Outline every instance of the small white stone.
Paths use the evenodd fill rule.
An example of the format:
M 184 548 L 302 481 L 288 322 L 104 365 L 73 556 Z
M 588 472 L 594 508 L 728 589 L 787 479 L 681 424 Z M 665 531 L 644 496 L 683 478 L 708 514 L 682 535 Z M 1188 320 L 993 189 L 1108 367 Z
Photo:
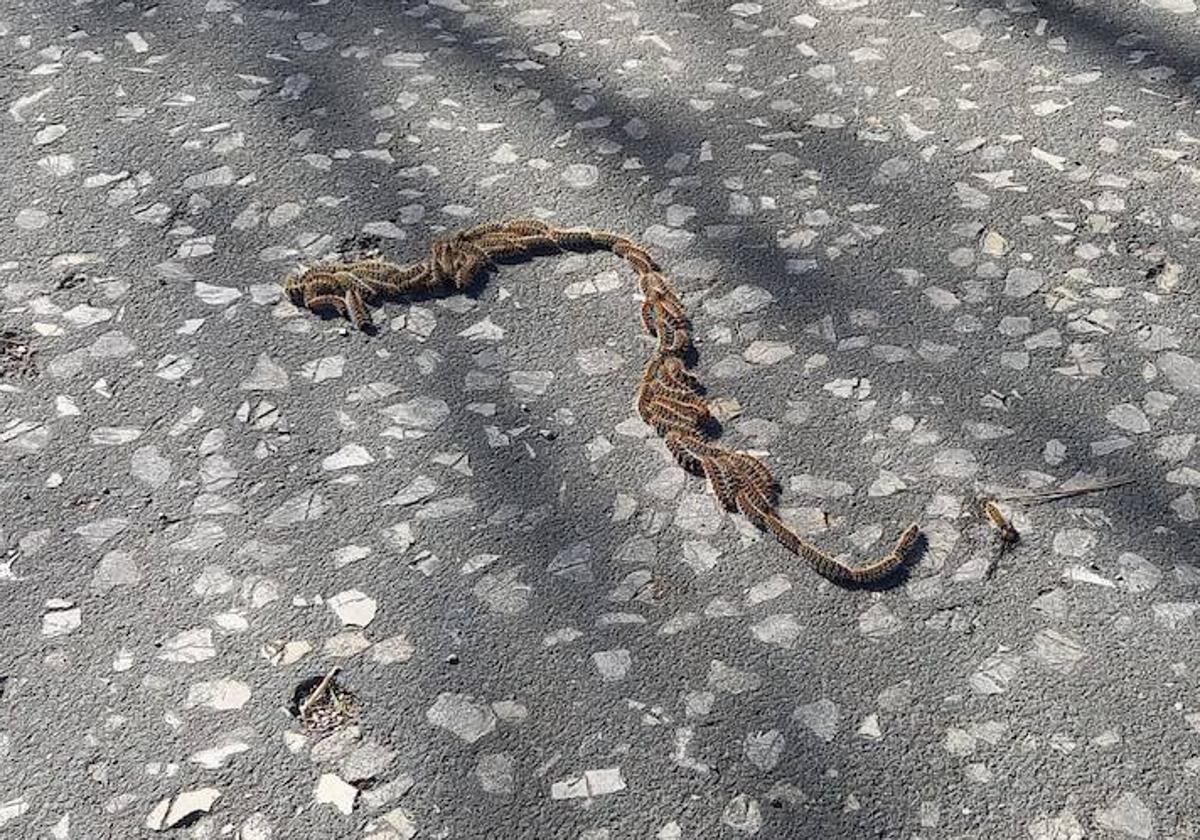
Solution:
M 1053 99 L 1047 99 L 1036 103 L 1031 106 L 1031 111 L 1038 116 L 1045 117 L 1063 110 L 1070 106 L 1070 101 L 1057 101 Z M 1008 182 L 1003 186 L 1012 186 Z
M 47 172 L 57 177 L 63 177 L 71 174 L 77 170 L 77 163 L 75 157 L 70 154 L 55 154 L 46 156 L 38 160 L 38 165 Z
M 587 770 L 584 775 L 591 796 L 607 795 L 625 790 L 626 785 L 619 767 L 614 767 L 597 770 Z
M 189 664 L 208 660 L 216 656 L 216 652 L 212 639 L 212 631 L 206 628 L 199 628 L 181 632 L 167 641 L 163 645 L 163 652 L 159 655 L 160 659 L 170 662 Z
M 665 501 L 669 501 L 676 498 L 687 483 L 688 477 L 687 473 L 677 465 L 673 464 L 663 468 L 660 472 L 646 483 L 642 489 L 650 496 Z
M 328 605 L 335 613 L 345 626 L 366 627 L 374 620 L 377 612 L 377 602 L 359 590 L 351 589 L 339 593 L 328 599 Z
M 136 427 L 96 427 L 89 434 L 89 440 L 92 444 L 106 446 L 121 446 L 135 441 L 142 435 L 143 429 Z
M 288 666 L 297 662 L 312 651 L 312 644 L 305 640 L 288 641 L 278 640 L 264 644 L 261 649 L 264 656 L 274 665 L 278 667 Z
M 759 3 L 747 2 L 738 2 L 728 7 L 727 11 L 731 14 L 740 17 L 749 17 L 760 14 L 763 10 L 763 6 Z
M 1192 14 L 1197 11 L 1197 5 L 1195 0 L 1140 0 L 1141 4 L 1151 9 L 1182 15 Z
M 493 732 L 496 727 L 496 716 L 489 706 L 476 700 L 470 695 L 450 693 L 441 693 L 426 713 L 426 719 L 430 724 L 445 729 L 467 743 L 472 744 Z
M 226 186 L 232 184 L 234 180 L 234 174 L 230 166 L 224 165 L 187 177 L 183 183 L 183 188 L 187 190 L 196 190 L 216 186 Z
M 783 752 L 785 745 L 785 736 L 778 730 L 773 729 L 768 731 L 747 734 L 744 744 L 744 751 L 748 760 L 763 772 L 768 772 L 776 766 Z
M 411 814 L 400 807 L 385 813 L 383 819 L 391 829 L 390 833 L 377 840 L 411 840 L 416 837 L 418 830 Z M 365 838 L 365 840 L 372 840 L 372 838 Z
M 1195 395 L 1200 395 L 1200 363 L 1193 358 L 1176 352 L 1167 352 L 1158 357 L 1157 366 L 1174 388 L 1182 392 Z
M 237 580 L 231 575 L 227 569 L 221 566 L 205 566 L 193 583 L 192 589 L 198 596 L 205 598 L 223 595 L 233 591 L 237 585 Z
M 792 584 L 788 577 L 780 573 L 772 576 L 749 588 L 746 599 L 749 606 L 754 606 L 776 598 L 791 590 Z
M 211 285 L 200 281 L 196 281 L 193 288 L 195 296 L 204 303 L 215 306 L 225 306 L 242 297 L 242 293 L 239 289 L 223 286 Z
M 140 33 L 136 31 L 126 32 L 125 39 L 131 46 L 135 53 L 146 53 L 149 49 L 149 45 Z
M 239 383 L 239 389 L 255 391 L 262 390 L 285 390 L 288 386 L 288 375 L 286 371 L 272 360 L 265 353 L 258 356 L 255 366 L 250 375 Z
M 321 775 L 312 796 L 317 803 L 331 805 L 344 815 L 351 815 L 359 793 L 358 789 L 345 781 L 335 774 L 326 773 Z
M 1000 652 L 984 660 L 980 665 L 977 671 L 970 676 L 968 681 L 972 689 L 980 694 L 987 695 L 1000 694 L 1006 692 L 1009 686 L 1020 670 L 1021 658 L 1019 654 L 1008 652 Z
M 351 783 L 363 782 L 380 777 L 398 754 L 374 741 L 366 741 L 339 760 L 339 769 L 343 778 Z
M 91 581 L 91 589 L 98 592 L 105 593 L 117 586 L 131 586 L 136 584 L 140 581 L 142 576 L 138 565 L 131 553 L 120 551 L 110 551 L 103 556 L 93 573 Z
M 134 663 L 133 653 L 125 648 L 121 648 L 115 653 L 112 663 L 112 667 L 115 672 L 122 673 L 131 669 Z
M 1085 830 L 1073 812 L 1069 809 L 1065 809 L 1055 817 L 1047 816 L 1040 816 L 1028 824 L 1027 831 L 1031 840 L 1085 840 L 1086 836 Z
M 50 217 L 46 212 L 39 209 L 31 208 L 24 208 L 17 213 L 15 220 L 17 228 L 27 231 L 39 230 L 45 227 L 49 223 Z
M 481 756 L 476 768 L 475 774 L 483 791 L 489 794 L 507 796 L 513 794 L 515 786 L 515 764 L 511 756 L 505 753 L 495 753 Z
M 979 49 L 983 41 L 983 33 L 974 26 L 967 26 L 941 35 L 942 39 L 955 48 L 964 52 L 973 52 Z
M 978 472 L 979 465 L 973 453 L 965 449 L 950 449 L 937 452 L 933 460 L 933 470 L 936 475 L 953 478 L 969 478 Z
M 330 555 L 335 567 L 340 569 L 364 559 L 369 556 L 373 551 L 369 548 L 364 546 L 352 545 L 348 545 L 337 549 Z
M 490 315 L 481 321 L 462 330 L 458 336 L 478 341 L 501 341 L 505 335 L 505 330 L 491 321 Z
M 1118 586 L 1128 592 L 1135 593 L 1148 592 L 1157 586 L 1162 577 L 1162 573 L 1155 565 L 1139 555 L 1131 552 L 1124 552 L 1118 558 L 1118 565 L 1120 570 L 1117 576 L 1117 582 Z
M 1063 578 L 1070 581 L 1100 586 L 1110 588 L 1115 588 L 1115 583 L 1108 579 L 1081 565 L 1076 565 L 1065 568 L 1063 572 Z
M 545 394 L 554 378 L 554 373 L 550 371 L 513 371 L 508 376 L 508 382 L 511 388 L 520 393 L 531 396 L 541 396 Z
M 1183 466 L 1171 471 L 1167 473 L 1166 479 L 1169 483 L 1188 486 L 1200 487 L 1200 470 L 1187 466 Z
M 794 710 L 792 718 L 804 724 L 819 739 L 826 742 L 830 742 L 834 739 L 841 716 L 838 706 L 832 701 L 828 699 L 822 699 L 812 703 L 799 706 Z
M 352 443 L 343 446 L 336 452 L 324 458 L 321 463 L 323 470 L 330 471 L 365 466 L 375 463 L 374 459 L 362 444 Z
M 1098 536 L 1094 531 L 1077 528 L 1067 528 L 1056 531 L 1053 541 L 1053 549 L 1055 553 L 1069 557 L 1082 559 L 1088 557 L 1091 553 L 1098 541 Z
M 1107 412 L 1106 418 L 1109 422 L 1127 432 L 1134 434 L 1143 434 L 1151 430 L 1150 422 L 1143 411 L 1138 406 L 1128 403 L 1115 406 Z
M 893 635 L 902 629 L 902 622 L 881 602 L 874 605 L 859 616 L 858 623 L 860 633 L 870 638 L 881 638 Z
M 184 704 L 185 710 L 199 706 L 220 711 L 241 709 L 251 698 L 251 690 L 248 684 L 236 680 L 225 679 L 208 682 L 200 682 L 190 686 Z
M 33 140 L 34 146 L 41 146 L 50 144 L 63 136 L 67 133 L 67 127 L 62 124 L 51 124 L 44 127 L 35 133 Z
M 1072 672 L 1078 664 L 1087 654 L 1086 649 L 1078 642 L 1054 630 L 1040 631 L 1034 638 L 1033 646 L 1028 654 L 1031 658 L 1054 670 L 1064 674 Z
M 576 362 L 581 372 L 588 376 L 598 376 L 613 372 L 619 369 L 625 361 L 622 356 L 606 348 L 595 347 L 582 349 L 576 352 Z
M 803 628 L 794 614 L 777 614 L 765 618 L 750 628 L 754 637 L 763 643 L 775 645 L 785 648 L 792 648 L 798 640 Z
M 556 800 L 576 798 L 587 798 L 619 792 L 625 790 L 626 786 L 619 767 L 596 770 L 589 770 L 578 776 L 574 776 L 551 784 L 551 798 Z
M 1154 836 L 1154 823 L 1153 814 L 1138 796 L 1130 792 L 1124 792 L 1108 808 L 1099 810 L 1095 814 L 1096 824 L 1103 829 L 1120 833 L 1128 837 L 1146 840 Z
M 289 498 L 277 506 L 274 511 L 263 520 L 266 525 L 273 527 L 282 527 L 308 521 L 314 521 L 321 518 L 327 509 L 324 497 L 314 489 L 309 489 Z
M 147 817 L 146 824 L 151 830 L 160 831 L 174 827 L 185 819 L 199 813 L 208 813 L 212 806 L 221 795 L 217 789 L 209 787 L 180 793 L 172 799 L 163 799 Z
M 890 496 L 907 488 L 907 484 L 895 473 L 888 470 L 881 469 L 878 478 L 868 487 L 868 495 L 872 497 L 883 497 Z
M 62 318 L 70 324 L 77 327 L 85 327 L 94 325 L 111 319 L 114 314 L 112 310 L 101 307 L 95 307 L 85 304 L 79 304 L 62 313 Z
M 346 359 L 343 355 L 337 355 L 311 360 L 303 365 L 299 374 L 303 378 L 316 383 L 320 383 L 328 380 L 337 379 L 343 376 Z
M 596 166 L 589 164 L 571 164 L 565 167 L 561 175 L 562 180 L 575 189 L 586 189 L 595 185 L 599 179 L 599 170 Z
M 822 388 L 838 398 L 864 400 L 871 394 L 871 384 L 869 378 L 857 377 L 855 378 L 838 378 L 824 384 Z
M 23 797 L 16 797 L 18 798 L 0 802 L 0 827 L 2 827 L 11 821 L 25 814 L 30 808 L 28 800 Z
M 959 757 L 965 757 L 973 754 L 977 746 L 977 739 L 965 730 L 957 727 L 951 727 L 947 731 L 942 743 L 943 749 L 952 755 Z
M 743 354 L 743 358 L 748 362 L 764 366 L 773 365 L 794 355 L 795 351 L 787 342 L 756 340 L 750 344 Z
M 744 794 L 739 794 L 733 797 L 722 812 L 721 822 L 738 833 L 749 835 L 756 834 L 762 829 L 763 819 L 758 801 Z
M 858 735 L 869 740 L 881 740 L 882 734 L 877 714 L 872 713 L 866 717 L 860 725 L 857 731 Z
M 832 479 L 827 479 L 805 474 L 790 477 L 790 488 L 793 492 L 819 498 L 838 498 L 854 494 L 854 488 L 849 484 L 843 481 Z
M 1045 280 L 1044 275 L 1037 271 L 1021 267 L 1014 267 L 1008 272 L 1005 282 L 1004 292 L 1006 296 L 1017 298 L 1026 298 L 1041 288 Z
M 273 830 L 269 821 L 262 812 L 255 812 L 243 822 L 237 836 L 237 840 L 272 840 Z
M 1190 625 L 1200 608 L 1200 602 L 1169 602 L 1154 604 L 1152 608 L 1153 618 L 1156 624 L 1169 630 L 1175 630 L 1185 625 Z
M 489 160 L 493 163 L 501 165 L 508 165 L 516 162 L 520 159 L 511 143 L 502 143 L 490 157 Z
M 699 540 L 688 540 L 683 543 L 682 560 L 696 575 L 702 575 L 712 570 L 720 559 L 721 551 L 707 542 Z
M 717 318 L 731 318 L 749 314 L 768 305 L 775 300 L 774 296 L 764 288 L 751 285 L 740 285 L 726 295 L 706 300 L 703 305 L 706 313 Z
M 524 612 L 528 609 L 533 591 L 533 587 L 519 579 L 523 566 L 519 566 L 494 574 L 483 574 L 473 589 L 473 594 L 487 605 L 491 612 L 503 615 L 517 615 Z
M 710 536 L 715 534 L 721 529 L 724 513 L 716 499 L 709 494 L 686 492 L 680 496 L 674 519 L 675 526 L 687 532 L 702 536 Z
M 756 691 L 762 684 L 762 678 L 753 672 L 732 667 L 719 660 L 711 660 L 707 680 L 708 687 L 720 691 L 736 695 Z
M 64 636 L 73 632 L 81 626 L 82 621 L 81 608 L 71 606 L 70 602 L 52 601 L 46 605 L 51 608 L 42 616 L 42 635 L 48 638 L 54 638 Z
M 604 682 L 617 682 L 625 678 L 632 663 L 631 653 L 625 649 L 615 649 L 613 650 L 599 651 L 592 654 L 593 663 Z

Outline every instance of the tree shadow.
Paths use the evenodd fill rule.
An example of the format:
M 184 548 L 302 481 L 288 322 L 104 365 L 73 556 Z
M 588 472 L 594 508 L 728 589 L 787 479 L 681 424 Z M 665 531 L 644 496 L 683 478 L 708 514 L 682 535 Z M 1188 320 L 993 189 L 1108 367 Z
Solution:
M 870 306 L 878 300 L 878 283 L 862 283 L 845 259 L 827 265 L 828 271 L 804 276 L 804 287 L 786 281 L 787 264 L 776 248 L 780 232 L 759 221 L 738 220 L 736 230 L 729 230 L 727 214 L 714 200 L 696 206 L 698 225 L 711 229 L 714 239 L 698 247 L 714 250 L 735 267 L 737 276 L 750 278 L 770 289 L 797 327 L 818 322 L 821 313 Z M 885 215 L 898 221 L 892 238 L 867 240 L 847 249 L 859 262 L 889 267 L 930 266 L 933 261 L 918 227 L 906 224 L 907 218 L 946 218 L 946 208 L 930 197 L 952 192 L 954 179 L 942 177 L 936 184 L 919 186 L 893 181 L 884 185 L 890 190 Z M 1120 389 L 1110 381 L 1058 387 L 1059 394 L 1038 389 L 1025 396 L 1017 442 L 1035 445 L 1053 437 L 1072 445 L 1066 468 L 1092 466 L 1085 455 L 1090 434 L 1062 392 L 1112 404 L 1120 398 Z M 598 113 L 636 117 L 649 124 L 649 142 L 633 142 L 615 135 L 651 169 L 661 173 L 680 148 L 696 150 L 705 136 L 704 128 L 678 109 L 656 120 L 594 87 L 588 87 Z M 842 133 L 792 125 L 791 129 L 812 158 L 838 161 L 838 166 L 825 173 L 827 188 L 848 202 L 855 197 L 865 173 L 877 173 L 895 150 L 874 154 Z M 485 34 L 486 44 L 447 46 L 436 51 L 456 68 L 456 83 L 462 89 L 513 82 L 513 104 L 521 104 L 520 92 L 529 89 L 484 48 L 500 48 L 493 35 Z M 976 381 L 978 369 L 994 370 L 992 361 L 967 346 L 950 370 L 929 370 L 931 384 L 944 389 L 946 412 L 970 416 L 976 411 L 973 396 L 961 383 Z M 1115 508 L 1122 530 L 1142 523 L 1146 505 L 1165 511 L 1169 500 L 1161 482 L 1151 480 Z M 542 77 L 538 82 L 539 100 L 554 102 L 556 114 L 570 113 L 569 104 L 581 89 L 567 80 Z M 894 306 L 905 324 L 919 324 L 929 316 L 927 308 L 907 300 Z M 1013 207 L 1029 199 L 995 195 L 986 217 L 1013 217 Z M 985 471 L 1003 475 L 1012 462 L 1010 444 L 991 452 Z M 425 35 L 444 42 L 449 33 L 411 20 L 398 21 L 416 40 Z M 1025 315 L 1044 323 L 1044 312 L 1031 304 L 1004 302 L 1002 313 Z M 1151 469 L 1130 454 L 1115 459 L 1119 469 L 1151 478 Z M 787 772 L 794 773 L 807 761 L 820 765 L 815 757 L 803 752 L 787 761 Z M 632 203 L 648 199 L 640 186 L 629 197 Z M 873 364 L 872 374 L 887 382 L 890 376 Z M 333 88 L 328 102 L 331 110 L 340 104 Z M 568 126 L 557 118 L 550 118 L 556 132 Z M 581 220 L 609 226 L 601 217 Z M 708 186 L 716 187 L 717 177 L 711 177 Z M 580 605 L 586 614 L 587 598 Z
M 1194 106 L 1200 80 L 1200 47 L 1195 39 L 1194 18 L 1151 9 L 1144 5 L 1107 5 L 1081 0 L 1038 0 L 1028 4 L 1030 10 L 1013 18 L 1018 33 L 1024 39 L 1061 35 L 1067 39 L 1069 49 L 1078 49 L 1087 60 L 1125 77 L 1156 66 L 1171 68 L 1174 72 L 1165 78 L 1155 74 L 1143 79 L 1149 91 L 1160 86 L 1180 97 L 1173 106 Z M 982 0 L 966 0 L 959 5 L 966 9 L 977 9 L 981 13 L 996 13 Z M 1120 53 L 1123 49 L 1137 52 L 1136 60 Z M 1043 18 L 1046 22 L 1043 33 L 1038 34 L 1039 22 Z
M 849 131 L 823 130 L 782 120 L 807 160 L 838 162 L 822 172 L 821 187 L 845 207 L 860 199 L 865 173 L 873 173 L 880 189 L 871 194 L 886 209 L 878 215 L 897 224 L 890 236 L 878 236 L 847 246 L 841 259 L 822 261 L 819 270 L 789 281 L 787 255 L 778 251 L 782 232 L 757 219 L 736 218 L 731 226 L 725 209 L 714 202 L 725 191 L 718 183 L 719 174 L 698 177 L 700 186 L 710 186 L 709 201 L 696 205 L 696 224 L 714 237 L 707 247 L 733 266 L 733 276 L 747 278 L 768 288 L 796 327 L 817 324 L 823 312 L 868 308 L 879 302 L 881 282 L 862 282 L 859 265 L 878 275 L 885 268 L 915 267 L 933 273 L 940 270 L 925 234 L 913 221 L 944 218 L 953 208 L 933 197 L 953 194 L 959 172 L 923 172 L 929 180 L 878 178 L 897 150 L 872 151 L 865 143 L 853 142 Z M 462 44 L 434 18 L 418 26 L 410 20 L 395 21 L 415 39 L 427 36 L 447 43 L 434 53 L 454 65 L 457 88 L 486 87 L 514 90 L 512 101 L 549 102 L 548 113 L 570 114 L 572 100 L 584 87 L 596 105 L 590 110 L 614 118 L 606 137 L 626 143 L 650 172 L 668 172 L 679 150 L 698 150 L 707 136 L 704 124 L 677 107 L 657 116 L 619 99 L 602 86 L 572 82 L 544 71 L 537 76 L 536 96 L 524 94 L 530 88 L 497 52 L 520 43 L 510 30 L 471 31 L 474 43 Z M 1094 470 L 1095 460 L 1087 457 L 1089 431 L 1080 425 L 1072 400 L 1114 404 L 1123 400 L 1122 376 L 1073 381 L 1064 376 L 1047 391 L 1044 383 L 1029 383 L 1020 372 L 1001 372 L 984 347 L 959 345 L 955 358 L 920 371 L 936 388 L 944 412 L 968 418 L 981 412 L 976 401 L 984 394 L 961 385 L 979 381 L 981 372 L 1021 393 L 1011 410 L 1005 398 L 1001 416 L 1012 414 L 1020 427 L 1013 439 L 989 447 L 984 472 L 1002 475 L 1012 468 L 1014 443 L 1059 439 L 1068 444 L 1069 454 L 1059 469 Z M 1136 493 L 1125 493 L 1116 510 L 1123 530 L 1135 530 L 1149 510 L 1169 511 L 1170 491 L 1154 474 L 1159 470 L 1134 452 L 1106 458 L 1109 468 L 1142 478 Z M 931 317 L 929 307 L 897 281 L 892 284 L 888 305 L 897 324 L 918 328 Z M 993 218 L 1016 218 L 1029 202 L 1026 193 L 995 193 L 984 212 L 963 214 L 985 231 Z M 1031 323 L 1066 328 L 1062 320 L 1048 319 L 1040 296 L 1025 300 L 1000 298 L 987 314 L 1030 317 Z M 1138 352 L 1125 335 L 1108 334 L 1112 349 L 1104 359 L 1110 369 L 1123 363 L 1119 349 Z M 647 140 L 632 142 L 615 128 L 633 117 L 647 125 Z M 902 453 L 897 459 L 915 475 L 929 469 L 925 453 Z M 903 388 L 886 368 L 874 363 L 869 370 L 894 392 Z M 1117 230 L 1113 238 L 1128 251 L 1138 236 L 1131 224 Z M 778 173 L 788 183 L 805 184 L 807 176 L 794 170 Z M 547 117 L 556 131 L 573 129 L 560 117 Z M 722 157 L 714 138 L 713 156 Z
M 697 246 L 733 264 L 738 275 L 769 288 L 796 328 L 819 323 L 822 313 L 878 304 L 879 283 L 860 283 L 856 268 L 847 266 L 847 258 L 825 264 L 829 271 L 801 275 L 804 285 L 787 281 L 787 261 L 777 250 L 780 232 L 762 221 L 742 219 L 730 230 L 726 210 L 715 198 L 725 193 L 715 176 L 706 180 L 700 175 L 697 185 L 711 187 L 712 200 L 696 207 L 698 223 L 712 232 L 711 238 Z M 885 211 L 900 222 L 894 236 L 887 240 L 875 237 L 844 248 L 857 261 L 886 266 L 925 266 L 932 263 L 927 241 L 905 235 L 904 214 L 942 218 L 945 209 L 929 198 L 936 192 L 895 181 L 885 185 L 891 192 Z M 678 109 L 657 118 L 591 86 L 587 94 L 597 99 L 596 111 L 639 118 L 649 126 L 648 142 L 633 141 L 613 133 L 656 172 L 672 171 L 667 166 L 680 148 L 699 150 L 706 133 L 703 125 Z M 853 200 L 864 173 L 878 171 L 888 158 L 883 154 L 872 154 L 840 133 L 797 126 L 791 129 L 811 156 L 840 162 L 830 173 L 830 189 L 847 203 Z M 1026 403 L 1032 407 L 1022 420 L 1024 441 L 1038 441 L 1054 435 L 1084 445 L 1087 437 L 1068 401 L 1040 393 Z M 458 85 L 468 89 L 515 77 L 503 61 L 482 51 L 497 44 L 477 43 L 468 47 L 447 46 L 441 55 L 455 64 Z M 362 114 L 353 95 L 354 77 L 331 79 L 314 73 L 317 87 L 316 104 L 335 120 L 331 139 L 339 136 L 336 119 L 349 120 L 344 133 L 350 143 L 362 133 Z M 948 389 L 945 411 L 966 412 L 973 405 L 961 383 L 973 381 L 973 367 L 986 360 L 967 349 L 953 371 L 931 370 L 925 373 L 933 385 Z M 543 590 L 555 606 L 553 618 L 592 619 L 601 587 L 592 592 L 547 579 Z M 595 527 L 595 513 L 604 507 L 593 498 L 571 523 L 567 518 L 536 530 L 539 540 L 559 542 L 585 538 Z M 411 698 L 426 699 L 438 691 L 479 690 L 477 671 L 472 678 L 447 676 L 444 670 L 415 677 L 407 683 Z M 380 21 L 396 24 L 414 38 L 444 39 L 448 33 L 404 14 L 394 6 L 384 8 L 364 2 L 362 10 L 374 13 Z M 559 77 L 540 79 L 541 100 L 555 103 L 556 114 L 570 113 L 570 102 L 582 89 Z M 815 750 L 794 748 L 778 772 L 780 776 L 806 773 L 800 766 L 807 763 L 816 768 L 829 759 Z M 782 695 L 759 699 L 736 711 L 742 720 L 757 720 L 754 710 L 768 716 L 791 701 Z M 384 216 L 394 197 L 385 190 L 372 191 L 361 184 L 351 184 L 364 205 Z M 893 301 L 903 323 L 920 324 L 928 315 L 927 308 L 898 297 Z M 443 748 L 424 747 L 420 752 L 429 756 L 434 767 L 439 759 L 463 761 L 471 751 L 456 744 Z M 537 481 L 550 486 L 568 465 L 551 456 L 540 465 Z M 545 809 L 544 791 L 521 791 L 515 806 Z M 307 7 L 306 12 L 338 32 L 338 11 Z M 1148 499 L 1164 510 L 1166 501 L 1158 482 L 1140 492 L 1138 502 Z M 503 497 L 519 491 L 524 482 L 499 487 L 499 481 L 513 476 L 500 474 L 488 492 Z M 448 377 L 432 384 L 452 404 L 459 398 Z M 871 373 L 886 382 L 885 391 L 899 390 L 902 384 L 873 364 Z M 448 603 L 422 604 L 432 625 Z M 1141 510 L 1118 508 L 1124 526 L 1142 518 Z M 601 728 L 605 723 L 592 714 L 576 733 L 582 739 L 590 727 Z M 1009 455 L 995 452 L 987 468 L 1000 473 Z M 580 684 L 580 677 L 565 666 L 559 674 L 565 685 Z M 641 185 L 624 196 L 632 204 L 649 199 Z M 595 222 L 606 227 L 605 216 L 622 216 L 611 208 L 597 208 Z M 488 654 L 497 662 L 504 661 L 506 650 L 499 642 Z M 547 120 L 553 135 L 566 126 L 560 115 Z M 1148 474 L 1132 455 L 1120 462 L 1133 470 Z M 405 724 L 375 719 L 384 732 L 389 724 L 397 734 Z M 421 719 L 422 707 L 406 708 L 408 720 Z M 1041 312 L 1015 304 L 1008 311 L 1026 312 L 1036 318 Z M 230 66 L 246 67 L 245 57 L 230 55 Z M 516 739 L 502 736 L 495 748 L 516 745 Z M 802 173 L 789 173 L 792 184 L 806 183 Z M 1118 391 L 1110 382 L 1103 393 L 1106 398 L 1115 397 Z M 502 687 L 512 674 L 497 674 L 495 684 Z M 937 186 L 947 193 L 953 179 L 945 179 Z M 294 116 L 290 114 L 278 122 L 282 129 Z M 523 83 L 513 88 L 516 94 L 528 89 Z M 636 321 L 631 310 L 628 321 L 630 330 Z M 785 836 L 807 836 L 796 826 L 794 834 Z M 522 100 L 514 96 L 509 102 L 518 106 Z M 574 665 L 586 669 L 586 659 Z M 713 148 L 725 150 L 717 139 Z M 1087 387 L 1099 391 L 1099 382 Z M 815 773 L 812 784 L 821 784 Z M 913 464 L 924 462 L 915 456 Z

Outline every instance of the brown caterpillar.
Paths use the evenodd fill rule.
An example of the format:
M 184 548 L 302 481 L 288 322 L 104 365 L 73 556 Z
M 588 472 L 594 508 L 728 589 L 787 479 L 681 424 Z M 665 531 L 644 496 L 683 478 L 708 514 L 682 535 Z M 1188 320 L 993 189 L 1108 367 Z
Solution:
M 1010 546 L 1016 544 L 1020 539 L 1020 534 L 1013 525 L 1004 515 L 995 501 L 991 500 L 985 500 L 982 506 L 985 514 L 993 526 L 997 528 L 1002 543 Z
M 559 228 L 537 219 L 521 218 L 478 225 L 434 241 L 427 259 L 401 266 L 375 257 L 324 263 L 293 274 L 284 285 L 293 304 L 315 310 L 332 310 L 364 330 L 372 326 L 367 304 L 414 293 L 465 290 L 480 272 L 494 269 L 498 258 L 527 258 L 543 252 L 607 250 L 624 259 L 638 274 L 643 299 L 640 316 L 644 329 L 658 342 L 638 385 L 636 403 L 641 418 L 662 436 L 670 452 L 687 471 L 704 476 L 723 507 L 743 514 L 758 527 L 775 535 L 787 548 L 808 560 L 819 574 L 841 583 L 868 583 L 884 579 L 904 563 L 920 532 L 916 523 L 905 528 L 890 553 L 864 566 L 851 566 L 805 541 L 779 517 L 776 506 L 777 482 L 764 462 L 748 453 L 736 451 L 710 438 L 707 428 L 711 415 L 694 376 L 686 368 L 685 356 L 691 345 L 688 318 L 677 294 L 646 250 L 620 234 L 583 228 Z M 991 501 L 985 510 L 1006 541 L 1016 541 L 1016 532 Z

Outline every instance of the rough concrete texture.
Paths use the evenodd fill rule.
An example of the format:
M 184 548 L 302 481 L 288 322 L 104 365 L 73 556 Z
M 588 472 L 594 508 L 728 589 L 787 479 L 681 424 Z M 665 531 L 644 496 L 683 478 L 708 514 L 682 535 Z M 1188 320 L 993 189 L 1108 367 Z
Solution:
M 943 838 L 1193 838 L 1200 832 L 1200 539 L 1198 248 L 1200 17 L 1194 0 L 736 2 L 337 2 L 5 2 L 0 9 L 0 300 L 4 332 L 0 388 L 0 831 L 5 838 L 125 838 L 155 830 L 186 838 Z M 724 413 L 724 440 L 762 452 L 782 481 L 785 515 L 826 549 L 860 559 L 884 552 L 903 523 L 919 519 L 928 543 L 906 580 L 880 591 L 841 591 L 715 503 L 635 417 L 631 394 L 646 353 L 630 271 L 608 255 L 562 256 L 504 268 L 472 294 L 385 306 L 372 338 L 282 300 L 283 275 L 353 240 L 408 261 L 447 229 L 520 213 L 629 232 L 648 245 L 681 290 L 695 322 L 697 372 Z M 324 738 L 305 731 L 286 711 L 297 685 L 336 666 L 363 708 L 355 726 Z M 1133 484 L 1037 505 L 1004 503 L 1023 540 L 1003 555 L 978 500 L 1121 477 Z

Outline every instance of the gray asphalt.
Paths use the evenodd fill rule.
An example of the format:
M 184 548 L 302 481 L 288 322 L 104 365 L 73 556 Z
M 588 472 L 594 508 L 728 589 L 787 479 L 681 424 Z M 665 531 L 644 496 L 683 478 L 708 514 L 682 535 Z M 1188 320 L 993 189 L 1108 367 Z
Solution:
M 5 344 L 0 347 L 0 836 L 26 838 L 446 838 L 1188 838 L 1200 835 L 1200 513 L 1198 280 L 1200 19 L 1194 0 L 1079 4 L 822 0 L 816 3 L 502 3 L 8 2 L 0 5 L 0 293 Z M 631 272 L 610 257 L 572 255 L 505 267 L 473 293 L 376 309 L 377 336 L 292 308 L 279 288 L 287 271 L 352 244 L 415 260 L 439 233 L 486 220 L 528 214 L 626 232 L 647 244 L 680 289 L 695 323 L 696 371 L 724 418 L 724 440 L 762 453 L 782 481 L 784 515 L 817 543 L 856 562 L 884 553 L 903 524 L 920 521 L 927 541 L 905 578 L 874 592 L 836 588 L 714 501 L 636 418 L 631 395 L 646 355 Z M 327 737 L 308 732 L 286 711 L 298 685 L 335 667 L 362 707 L 356 724 Z M 1002 503 L 1023 539 L 1003 554 L 978 500 L 1118 479 L 1129 485 L 1040 504 Z

